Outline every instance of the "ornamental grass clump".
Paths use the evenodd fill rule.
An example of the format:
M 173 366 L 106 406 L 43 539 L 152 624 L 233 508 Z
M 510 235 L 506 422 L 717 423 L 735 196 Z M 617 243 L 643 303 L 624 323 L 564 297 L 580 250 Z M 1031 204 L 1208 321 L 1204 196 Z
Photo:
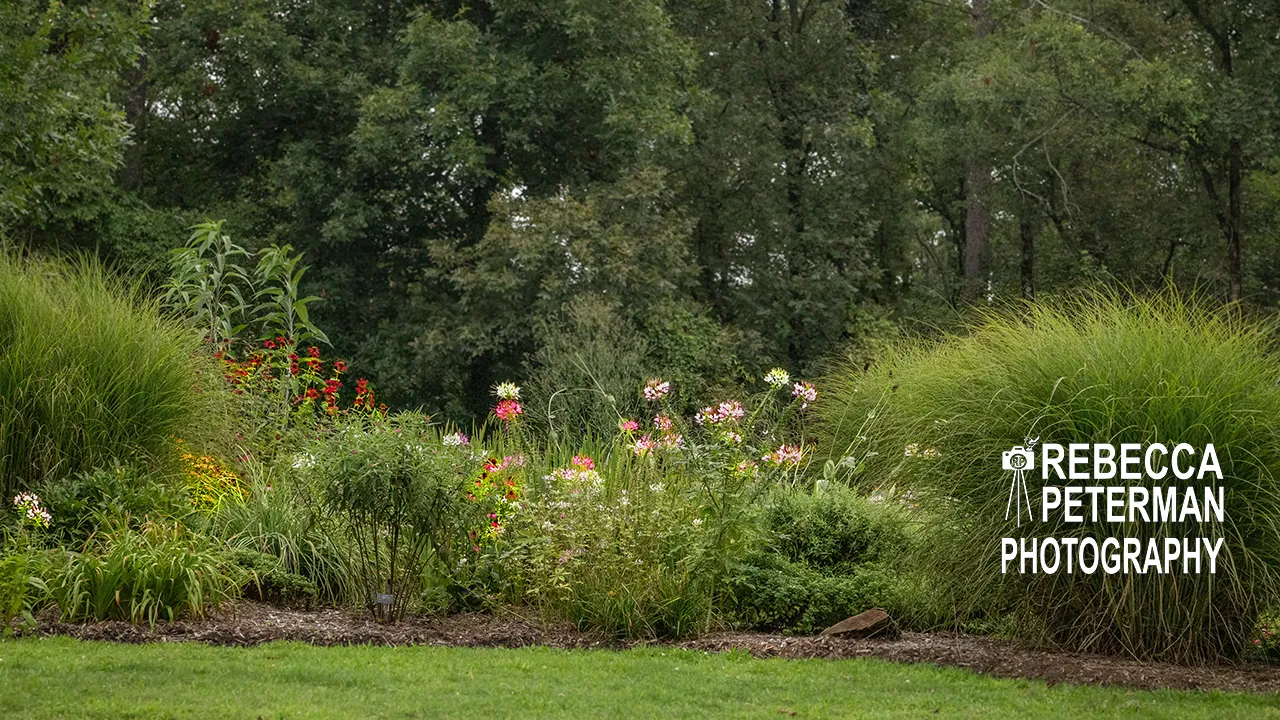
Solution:
M 1272 327 L 1246 319 L 1236 310 L 1170 294 L 1148 297 L 1101 293 L 984 315 L 969 334 L 901 346 L 871 368 L 848 369 L 833 379 L 821 411 L 832 459 L 860 469 L 859 482 L 914 491 L 931 516 L 923 559 L 950 593 L 958 618 L 1015 618 L 1016 631 L 1078 649 L 1121 652 L 1140 657 L 1192 661 L 1239 655 L 1261 615 L 1280 600 L 1280 384 L 1280 365 L 1272 351 Z M 1224 478 L 1107 480 L 1041 479 L 1041 460 L 1027 477 L 1034 514 L 1019 525 L 1005 516 L 1011 502 L 1009 473 L 1002 471 L 1002 453 L 1037 437 L 1042 444 L 1186 443 L 1199 450 L 1214 444 Z M 1002 573 L 1002 538 L 1084 538 L 1088 536 L 1150 539 L 1223 538 L 1215 572 L 1021 573 L 1016 563 Z M 1041 515 L 1041 485 L 1209 486 L 1225 489 L 1225 516 L 1220 523 L 1213 514 L 1149 522 L 1126 514 L 1120 523 L 1086 513 L 1083 522 L 1066 522 L 1061 512 Z
M 193 359 L 198 343 L 196 335 L 179 324 L 162 318 L 154 302 L 146 300 L 138 288 L 115 279 L 91 260 L 72 262 L 25 260 L 0 252 L 0 489 L 7 498 L 42 481 L 66 477 L 116 461 L 172 455 L 172 435 L 191 437 L 204 434 L 197 425 L 210 426 L 203 399 L 192 390 L 198 385 L 198 368 Z

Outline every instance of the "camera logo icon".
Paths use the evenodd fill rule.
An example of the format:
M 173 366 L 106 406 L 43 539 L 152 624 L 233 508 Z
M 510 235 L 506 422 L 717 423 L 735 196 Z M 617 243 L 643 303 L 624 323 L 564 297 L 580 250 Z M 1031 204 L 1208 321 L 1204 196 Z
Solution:
M 1008 502 L 1006 508 L 1006 521 L 1013 517 L 1020 527 L 1024 507 L 1029 521 L 1033 516 L 1029 492 L 1026 481 L 1026 473 L 1034 469 L 1034 450 L 1039 441 L 1039 436 L 1035 438 L 1025 437 L 1023 446 L 1015 446 L 1001 454 L 1002 470 L 1012 473 Z
M 1025 471 L 1034 469 L 1034 457 L 1033 450 L 1023 446 L 1014 446 L 1013 448 L 1002 453 L 1002 469 L 1008 471 Z

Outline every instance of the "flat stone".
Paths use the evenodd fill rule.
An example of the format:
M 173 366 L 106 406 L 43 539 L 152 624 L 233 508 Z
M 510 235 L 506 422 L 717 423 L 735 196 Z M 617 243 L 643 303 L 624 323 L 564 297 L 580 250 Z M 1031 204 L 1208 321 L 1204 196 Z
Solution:
M 868 638 L 874 636 L 897 636 L 897 628 L 890 615 L 884 609 L 874 608 L 848 618 L 822 631 L 819 636 L 837 636 L 849 638 Z

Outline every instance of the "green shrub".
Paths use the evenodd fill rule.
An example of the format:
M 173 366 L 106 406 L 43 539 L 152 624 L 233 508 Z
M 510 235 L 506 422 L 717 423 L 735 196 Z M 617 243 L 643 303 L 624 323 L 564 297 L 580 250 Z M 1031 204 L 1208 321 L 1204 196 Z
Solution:
M 459 464 L 470 455 L 466 450 L 441 446 L 438 435 L 417 415 L 402 415 L 384 421 L 376 419 L 348 421 L 314 447 L 315 465 L 313 471 L 321 488 L 321 503 L 334 529 L 347 535 L 348 564 L 358 582 L 364 603 L 378 622 L 395 622 L 410 607 L 418 604 L 424 571 L 433 561 L 447 573 L 468 553 L 465 528 L 475 508 L 467 502 L 464 485 L 470 474 Z
M 114 278 L 95 262 L 24 261 L 9 253 L 0 253 L 0 491 L 7 497 L 42 480 L 62 478 L 116 461 L 170 456 L 173 435 L 193 435 L 198 421 L 209 422 L 202 398 L 192 390 L 200 384 L 194 354 L 199 341 L 192 331 L 161 317 L 154 302 L 145 300 L 139 289 Z
M 910 487 L 936 515 L 924 557 L 961 618 L 1004 613 L 1032 619 L 1026 633 L 1042 627 L 1049 639 L 1076 648 L 1185 660 L 1237 655 L 1249 643 L 1260 612 L 1275 606 L 1280 588 L 1280 499 L 1274 474 L 1280 465 L 1280 367 L 1270 349 L 1270 328 L 1249 322 L 1236 312 L 1170 296 L 1143 298 L 1101 294 L 986 315 L 970 334 L 902 347 L 867 372 L 852 368 L 831 382 L 823 413 L 829 449 L 864 465 L 863 481 Z M 1015 523 L 1004 520 L 1010 483 L 1001 469 L 1001 453 L 1030 437 L 1056 443 L 1185 442 L 1199 448 L 1212 441 L 1221 460 L 1227 502 L 1225 523 L 1107 524 Z M 1087 535 L 1149 538 L 1222 537 L 1228 557 L 1220 559 L 1217 574 L 1001 574 L 998 552 L 1001 536 Z
M 268 554 L 238 548 L 230 553 L 230 562 L 248 572 L 247 582 L 241 589 L 241 595 L 249 598 L 291 607 L 310 607 L 318 598 L 318 589 L 315 583 L 300 575 L 285 570 L 277 557 Z
M 754 628 L 810 634 L 871 607 L 881 607 L 898 616 L 906 601 L 901 573 L 894 568 L 910 546 L 905 517 L 897 508 L 874 503 L 846 487 L 836 486 L 813 493 L 783 488 L 773 492 L 762 512 L 762 547 L 749 555 L 728 577 L 726 603 L 729 616 L 736 623 Z
M 50 537 L 64 547 L 80 547 L 98 527 L 119 519 L 127 519 L 137 522 L 181 517 L 189 513 L 191 505 L 186 493 L 171 479 L 137 464 L 117 464 L 81 473 L 69 478 L 41 483 L 37 489 L 55 520 L 50 529 Z
M 789 561 L 830 573 L 851 573 L 865 563 L 896 559 L 905 551 L 908 543 L 905 527 L 906 518 L 894 508 L 876 504 L 844 487 L 837 486 L 815 493 L 787 490 L 776 491 L 766 505 L 763 519 L 771 549 Z
M 183 616 L 202 617 L 212 608 L 234 597 L 244 582 L 244 571 L 228 564 L 224 553 L 214 548 L 206 539 L 192 534 L 177 524 L 146 523 L 139 529 L 119 526 L 93 536 L 81 552 L 69 552 L 47 579 L 49 590 L 64 619 L 75 621 L 115 619 L 154 624 L 162 619 L 171 622 Z
M 895 616 L 902 603 L 895 573 L 878 564 L 869 564 L 850 574 L 824 573 L 802 563 L 790 562 L 775 553 L 757 553 L 747 559 L 727 581 L 729 616 L 737 623 L 756 629 L 802 634 L 812 634 L 860 612 L 877 607 L 885 609 Z

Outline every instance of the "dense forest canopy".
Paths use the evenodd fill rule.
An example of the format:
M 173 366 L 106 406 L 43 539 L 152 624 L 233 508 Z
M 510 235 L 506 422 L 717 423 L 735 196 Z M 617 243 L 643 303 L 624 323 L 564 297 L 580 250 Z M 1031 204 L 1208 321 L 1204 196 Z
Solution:
M 0 225 L 8 240 L 31 249 L 92 250 L 124 268 L 155 269 L 198 221 L 225 218 L 224 229 L 249 248 L 286 243 L 305 253 L 315 318 L 341 353 L 391 401 L 465 419 L 481 414 L 491 384 L 542 366 L 548 372 L 593 374 L 590 360 L 676 369 L 691 378 L 729 377 L 777 363 L 810 374 L 832 357 L 855 356 L 900 327 L 946 325 L 964 307 L 1069 290 L 1089 283 L 1193 287 L 1267 312 L 1280 300 L 1280 7 L 1244 0 L 591 0 L 403 3 L 341 0 L 76 1 L 10 0 L 0 10 Z

